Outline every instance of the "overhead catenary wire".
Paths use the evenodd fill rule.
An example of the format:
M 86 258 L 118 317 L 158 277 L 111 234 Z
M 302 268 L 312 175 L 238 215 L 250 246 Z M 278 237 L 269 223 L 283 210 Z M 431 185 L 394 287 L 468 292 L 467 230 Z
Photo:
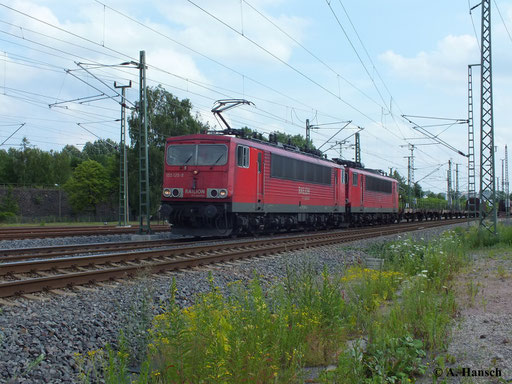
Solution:
M 344 104 L 369 120 L 379 125 L 380 123 L 375 120 L 367 114 L 342 98 L 318 82 L 308 75 L 298 69 L 281 58 L 246 35 L 242 35 L 238 30 L 227 23 L 221 19 L 197 4 L 191 0 L 187 0 L 188 2 L 196 7 L 206 14 L 220 23 L 235 33 L 241 36 L 263 51 L 277 60 L 287 67 L 329 94 L 339 100 Z M 392 134 L 398 138 L 401 139 L 400 137 L 386 127 L 383 127 L 387 130 Z
M 291 40 L 299 46 L 329 70 L 348 84 L 368 99 L 380 107 L 381 105 L 360 88 L 341 75 L 328 64 L 309 49 L 299 41 L 287 32 L 271 19 L 253 6 L 253 5 L 246 0 L 241 0 L 246 4 L 254 11 L 271 24 Z
M 144 26 L 145 25 L 132 18 L 121 13 L 119 14 L 121 14 L 126 17 L 135 22 L 138 22 L 139 24 Z M 156 67 L 153 67 L 153 68 L 169 74 L 173 75 L 175 75 L 170 72 Z M 88 39 L 84 38 L 85 40 L 94 44 L 98 45 L 99 44 L 94 42 Z M 290 99 L 294 101 L 298 101 L 297 100 L 281 93 L 281 95 L 286 96 Z M 49 46 L 43 44 L 43 46 L 49 49 L 53 49 L 53 47 Z M 67 32 L 66 30 L 59 27 L 55 27 L 58 29 L 62 31 Z M 114 11 L 119 13 L 119 12 L 111 8 L 111 7 L 107 7 L 110 9 Z M 45 24 L 52 26 L 51 24 L 45 22 Z M 70 32 L 73 36 L 77 36 L 71 32 Z M 271 102 L 273 101 L 268 100 L 265 101 L 273 103 Z M 13 35 L 14 37 L 18 37 L 19 39 L 19 36 Z M 37 42 L 32 41 L 33 43 L 38 44 Z M 266 86 L 264 84 L 260 83 L 260 85 Z M 110 49 L 109 47 L 105 47 L 103 48 Z M 64 53 L 67 53 L 62 50 L 60 50 Z M 154 30 L 150 27 L 146 27 L 152 29 L 150 30 Z M 127 54 L 126 57 L 130 57 Z M 83 59 L 85 58 L 81 57 L 79 58 Z M 189 79 L 185 79 L 189 81 L 191 80 Z M 120 53 L 121 52 L 115 51 L 116 52 Z M 279 104 L 277 103 L 273 102 L 275 103 L 273 104 Z M 243 76 L 247 77 L 246 75 Z M 37 17 L 36 20 L 38 20 Z M 154 31 L 157 32 L 159 31 Z M 33 32 L 36 33 L 38 32 Z M 289 107 L 292 108 L 294 107 Z
M 475 36 L 476 41 L 478 46 L 478 49 L 481 50 L 480 45 L 479 37 L 476 29 L 472 14 L 472 10 L 476 7 L 471 7 L 471 0 L 468 0 L 468 5 L 470 17 L 473 29 Z
M 394 121 L 401 135 L 403 136 L 403 134 L 392 110 L 392 104 L 394 99 L 397 106 L 399 105 L 396 102 L 396 98 L 394 98 L 373 61 L 370 55 L 355 26 L 351 18 L 342 1 L 343 0 L 338 0 L 351 26 L 354 31 L 359 42 L 363 48 L 364 51 L 371 64 L 373 69 L 382 83 L 390 98 L 390 105 L 391 106 L 387 107 L 387 103 L 383 100 L 384 104 L 384 108 L 386 108 Z M 378 88 L 370 75 L 370 78 L 378 91 Z
M 59 27 L 55 27 L 58 29 L 62 31 L 67 33 L 71 33 L 74 36 L 81 37 L 77 35 L 67 31 L 64 29 Z M 84 38 L 84 40 L 90 42 L 90 43 L 98 45 L 99 44 L 89 39 Z M 139 23 L 139 24 L 143 25 L 145 25 L 132 18 L 128 17 L 129 19 Z M 117 54 L 122 54 L 121 52 L 114 50 L 113 51 L 119 53 Z M 50 24 L 45 22 L 46 25 L 53 26 Z M 116 12 L 118 12 L 110 7 L 108 8 L 111 9 Z M 104 48 L 112 50 L 111 48 L 106 47 Z M 51 48 L 53 47 L 44 46 L 47 48 Z M 292 98 L 292 100 L 296 100 Z M 123 16 L 127 17 L 126 15 Z
M 370 79 L 379 96 L 381 100 L 388 110 L 392 116 L 391 109 L 387 108 L 387 104 L 384 98 L 373 77 L 368 70 L 359 53 L 352 42 L 341 22 L 338 16 L 334 10 L 331 4 L 330 0 L 325 0 L 328 6 L 336 20 L 340 28 L 347 39 L 349 43 L 357 57 L 364 70 Z M 403 140 L 403 135 L 400 130 L 398 123 L 395 122 L 399 130 L 402 135 Z M 340 4 L 343 5 L 340 0 Z M 372 64 L 373 66 L 373 61 Z
M 311 107 L 297 99 L 278 90 L 235 69 L 194 49 L 187 45 L 182 43 L 175 39 L 155 29 L 124 13 L 105 4 L 98 0 L 93 0 L 97 3 L 137 24 L 170 41 L 186 49 L 195 54 L 240 76 L 245 79 L 249 80 L 281 96 L 291 100 L 295 102 L 308 108 Z
M 494 3 L 499 15 L 501 19 L 508 36 L 510 41 L 512 42 L 512 37 L 507 26 L 505 21 L 499 8 L 497 3 L 496 0 L 493 0 Z

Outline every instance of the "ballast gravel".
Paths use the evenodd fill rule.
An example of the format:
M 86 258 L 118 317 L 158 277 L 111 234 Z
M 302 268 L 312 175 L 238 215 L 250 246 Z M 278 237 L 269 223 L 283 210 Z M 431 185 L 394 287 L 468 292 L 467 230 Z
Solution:
M 159 304 L 169 301 L 172 278 L 177 282 L 177 301 L 180 306 L 193 305 L 195 294 L 210 290 L 209 275 L 213 277 L 215 285 L 224 290 L 228 283 L 239 280 L 248 281 L 257 274 L 265 286 L 286 276 L 287 270 L 300 269 L 305 266 L 320 271 L 326 268 L 330 272 L 342 271 L 347 265 L 358 262 L 364 258 L 366 249 L 370 244 L 397 239 L 397 234 L 373 239 L 286 253 L 267 257 L 160 275 L 145 276 L 129 281 L 64 292 L 70 294 L 36 294 L 37 298 L 8 300 L 11 305 L 0 305 L 0 383 L 73 383 L 78 382 L 75 354 L 103 348 L 108 343 L 115 344 L 121 328 L 128 321 L 134 321 L 147 301 L 143 298 L 150 294 L 153 314 L 160 312 Z M 0 248 L 31 247 L 106 241 L 127 241 L 125 234 L 90 238 L 35 239 L 0 243 Z M 417 231 L 400 236 L 427 239 L 435 237 L 452 226 Z M 38 358 L 42 359 L 39 364 L 32 366 Z

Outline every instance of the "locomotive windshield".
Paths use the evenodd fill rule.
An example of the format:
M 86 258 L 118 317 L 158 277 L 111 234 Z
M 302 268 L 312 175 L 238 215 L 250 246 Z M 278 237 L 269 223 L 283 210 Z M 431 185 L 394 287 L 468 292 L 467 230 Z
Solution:
M 166 159 L 168 165 L 201 165 L 205 166 L 222 165 L 226 164 L 227 160 L 227 146 L 223 144 L 200 144 L 196 145 L 184 144 L 180 144 L 176 145 L 170 145 L 167 150 L 167 155 Z

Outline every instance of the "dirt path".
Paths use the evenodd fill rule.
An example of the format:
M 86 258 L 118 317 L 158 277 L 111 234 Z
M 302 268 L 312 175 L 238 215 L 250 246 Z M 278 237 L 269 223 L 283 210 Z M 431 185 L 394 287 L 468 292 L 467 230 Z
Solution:
M 443 356 L 446 365 L 438 382 L 455 383 L 512 383 L 512 248 L 502 248 L 472 254 L 474 261 L 468 269 L 463 271 L 455 282 L 460 310 L 459 315 L 455 322 L 448 350 Z

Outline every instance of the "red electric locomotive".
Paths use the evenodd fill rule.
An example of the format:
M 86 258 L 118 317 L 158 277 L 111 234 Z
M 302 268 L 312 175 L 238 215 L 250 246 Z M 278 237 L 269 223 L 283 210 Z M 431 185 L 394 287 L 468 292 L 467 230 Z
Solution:
M 399 205 L 398 182 L 394 179 L 383 175 L 378 171 L 370 170 L 354 166 L 357 164 L 345 162 L 348 181 L 346 185 L 348 198 L 346 210 L 350 213 L 351 224 L 369 224 L 392 223 L 399 220 Z
M 242 233 L 274 232 L 287 230 L 338 227 L 352 223 L 362 223 L 375 221 L 388 222 L 398 219 L 398 197 L 396 181 L 376 173 L 352 167 L 300 152 L 296 148 L 278 143 L 268 143 L 228 136 L 198 134 L 171 138 L 167 139 L 161 212 L 173 226 L 174 233 L 198 236 L 225 236 Z

